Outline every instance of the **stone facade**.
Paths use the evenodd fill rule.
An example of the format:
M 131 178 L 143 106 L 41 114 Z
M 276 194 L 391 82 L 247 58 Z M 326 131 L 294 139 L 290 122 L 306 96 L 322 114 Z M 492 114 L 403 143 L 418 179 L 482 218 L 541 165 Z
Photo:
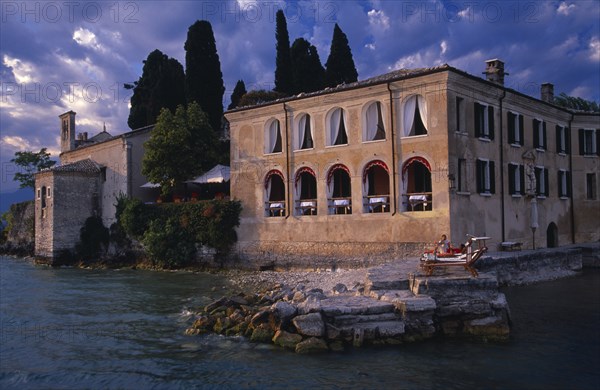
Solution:
M 151 127 L 142 128 L 114 137 L 104 131 L 89 139 L 86 132 L 75 137 L 75 113 L 71 111 L 59 116 L 61 125 L 61 146 L 60 165 L 36 174 L 35 221 L 36 230 L 35 245 L 35 257 L 44 262 L 51 263 L 64 250 L 71 250 L 79 240 L 80 230 L 87 218 L 91 216 L 100 216 L 107 227 L 115 221 L 115 203 L 119 195 L 134 197 L 147 201 L 156 195 L 140 187 L 148 181 L 141 173 L 141 163 L 143 155 L 143 144 L 150 136 Z
M 435 68 L 397 71 L 364 81 L 255 106 L 226 112 L 231 132 L 231 195 L 244 205 L 238 236 L 238 257 L 248 261 L 273 261 L 276 265 L 326 266 L 334 258 L 337 264 L 355 263 L 357 258 L 386 262 L 419 251 L 446 233 L 455 244 L 464 242 L 466 234 L 491 236 L 491 246 L 507 241 L 521 241 L 525 247 L 533 247 L 532 222 L 537 222 L 535 247 L 554 246 L 599 239 L 597 183 L 598 150 L 588 145 L 584 156 L 579 153 L 580 129 L 586 129 L 585 143 L 600 137 L 600 115 L 575 113 L 504 87 L 497 73 L 505 69 L 500 60 L 492 60 L 486 65 L 494 80 L 485 80 L 446 65 Z M 594 197 L 589 194 L 590 176 L 593 172 Z

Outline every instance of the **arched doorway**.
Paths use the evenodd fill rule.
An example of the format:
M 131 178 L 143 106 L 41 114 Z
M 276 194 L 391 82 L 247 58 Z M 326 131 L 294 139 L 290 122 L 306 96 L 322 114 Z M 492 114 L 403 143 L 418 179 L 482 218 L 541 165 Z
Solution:
M 328 206 L 329 210 L 329 214 L 352 214 L 351 189 L 351 180 L 349 168 L 342 164 L 337 164 L 330 168 L 327 178 Z
M 547 234 L 547 245 L 545 245 L 549 248 L 558 247 L 558 230 L 557 225 L 553 222 L 548 225 L 548 226 L 546 234 Z
M 317 215 L 317 184 L 315 171 L 308 167 L 303 167 L 297 171 L 295 181 L 296 201 L 296 215 Z
M 428 161 L 422 157 L 412 157 L 404 163 L 402 170 L 403 180 L 403 206 L 405 211 L 427 211 L 432 210 L 432 190 L 431 167 Z
M 377 212 L 390 212 L 390 201 L 389 197 L 390 193 L 389 170 L 387 166 L 383 161 L 377 160 L 368 163 L 363 170 L 363 184 L 364 212 L 372 213 Z
M 266 200 L 265 205 L 265 215 L 270 217 L 279 216 L 285 216 L 285 186 L 283 174 L 277 170 L 273 170 L 268 172 L 265 178 L 265 196 Z

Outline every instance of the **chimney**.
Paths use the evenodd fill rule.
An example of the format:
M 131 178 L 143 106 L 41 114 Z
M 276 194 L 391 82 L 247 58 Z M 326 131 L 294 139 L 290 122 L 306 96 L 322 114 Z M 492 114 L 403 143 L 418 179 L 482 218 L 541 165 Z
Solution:
M 485 72 L 482 73 L 486 75 L 487 80 L 495 83 L 500 85 L 504 85 L 504 77 L 510 73 L 505 73 L 504 68 L 504 62 L 498 59 L 485 60 L 486 66 Z
M 88 140 L 88 132 L 84 132 L 83 135 L 83 140 Z
M 541 84 L 541 100 L 545 102 L 552 103 L 554 102 L 554 85 L 551 83 L 545 83 Z

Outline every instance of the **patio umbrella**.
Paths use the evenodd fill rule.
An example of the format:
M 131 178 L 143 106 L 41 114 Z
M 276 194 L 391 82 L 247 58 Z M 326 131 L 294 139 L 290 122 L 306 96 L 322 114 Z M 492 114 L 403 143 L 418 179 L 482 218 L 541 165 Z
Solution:
M 225 182 L 230 180 L 230 167 L 218 164 L 206 173 L 186 182 L 187 183 L 194 183 L 198 184 L 211 183 L 220 183 Z

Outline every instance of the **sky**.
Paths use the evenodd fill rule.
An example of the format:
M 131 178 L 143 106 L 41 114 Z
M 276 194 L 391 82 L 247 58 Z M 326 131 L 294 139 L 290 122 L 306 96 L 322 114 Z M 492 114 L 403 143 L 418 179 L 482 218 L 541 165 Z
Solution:
M 105 124 L 108 132 L 114 135 L 128 131 L 129 100 L 133 91 L 123 89 L 123 83 L 131 83 L 140 78 L 144 59 L 156 48 L 185 65 L 184 45 L 188 27 L 197 20 L 208 20 L 212 24 L 225 85 L 224 106 L 228 105 L 236 80 L 243 79 L 248 89 L 273 89 L 275 63 L 275 12 L 281 8 L 286 16 L 291 43 L 302 36 L 316 46 L 322 63 L 326 63 L 335 22 L 346 32 L 360 80 L 402 68 L 430 67 L 446 63 L 481 78 L 485 60 L 499 58 L 505 62 L 506 86 L 539 99 L 540 83 L 549 82 L 555 84 L 555 94 L 564 93 L 600 102 L 600 0 L 555 1 L 456 1 L 436 0 L 418 1 L 384 0 L 360 1 L 266 1 L 244 0 L 214 1 L 12 1 L 0 0 L 0 161 L 1 167 L 0 192 L 14 191 L 18 186 L 12 177 L 17 168 L 10 161 L 16 151 L 47 149 L 57 159 L 59 152 L 59 115 L 70 110 L 76 111 L 77 132 L 88 132 L 90 136 L 100 132 Z

